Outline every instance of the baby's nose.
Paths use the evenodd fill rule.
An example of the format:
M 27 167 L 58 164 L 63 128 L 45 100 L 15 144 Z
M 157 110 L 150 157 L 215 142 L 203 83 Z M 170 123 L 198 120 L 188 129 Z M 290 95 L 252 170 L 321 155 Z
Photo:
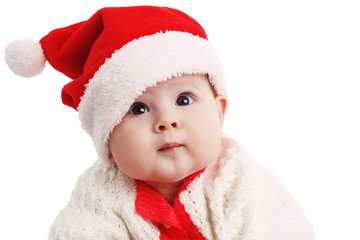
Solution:
M 155 132 L 160 133 L 167 130 L 173 129 L 177 129 L 179 126 L 179 122 L 177 120 L 163 119 L 156 123 L 154 128 Z

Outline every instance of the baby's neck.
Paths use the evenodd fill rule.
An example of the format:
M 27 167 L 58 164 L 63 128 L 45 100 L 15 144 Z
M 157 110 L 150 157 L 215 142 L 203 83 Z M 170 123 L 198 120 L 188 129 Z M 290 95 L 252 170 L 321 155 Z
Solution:
M 183 182 L 183 180 L 182 180 L 178 182 L 168 183 L 157 182 L 145 181 L 145 183 L 161 194 L 170 205 L 172 206 L 177 195 L 179 187 L 180 187 Z

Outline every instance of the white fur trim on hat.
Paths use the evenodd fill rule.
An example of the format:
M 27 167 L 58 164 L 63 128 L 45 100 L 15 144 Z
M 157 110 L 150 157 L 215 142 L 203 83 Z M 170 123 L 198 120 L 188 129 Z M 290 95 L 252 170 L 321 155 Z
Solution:
M 221 63 L 216 51 L 208 41 L 204 39 L 189 33 L 170 31 L 142 37 L 132 41 L 113 53 L 98 70 L 86 86 L 86 90 L 78 107 L 79 115 L 83 127 L 93 139 L 98 154 L 101 159 L 108 159 L 108 151 L 107 142 L 110 134 L 115 126 L 120 123 L 122 118 L 127 112 L 136 98 L 142 94 L 148 87 L 155 86 L 158 82 L 165 81 L 174 76 L 178 76 L 184 74 L 208 74 L 209 80 L 218 94 L 225 95 L 225 82 Z
M 5 52 L 5 60 L 11 70 L 16 74 L 23 77 L 33 77 L 42 72 L 45 66 L 46 60 L 44 55 L 43 50 L 40 44 L 29 39 L 23 39 L 21 40 L 17 40 L 11 43 L 6 47 Z

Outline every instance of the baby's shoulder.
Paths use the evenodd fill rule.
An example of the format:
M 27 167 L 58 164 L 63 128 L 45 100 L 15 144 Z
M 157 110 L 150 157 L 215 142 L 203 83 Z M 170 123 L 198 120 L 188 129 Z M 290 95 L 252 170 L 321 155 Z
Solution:
M 224 138 L 223 143 L 224 149 L 223 154 L 219 161 L 210 166 L 208 170 L 208 177 L 211 187 L 216 188 L 216 191 L 228 191 L 233 193 L 236 192 L 240 193 L 243 198 L 247 197 L 259 200 L 289 193 L 280 179 L 268 169 L 262 165 L 251 156 L 244 147 L 231 138 Z

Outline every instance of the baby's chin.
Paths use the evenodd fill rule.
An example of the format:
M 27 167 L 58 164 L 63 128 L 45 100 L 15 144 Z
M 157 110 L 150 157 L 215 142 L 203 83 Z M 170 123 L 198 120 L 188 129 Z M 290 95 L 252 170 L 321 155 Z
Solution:
M 168 184 L 173 184 L 181 182 L 186 178 L 192 174 L 188 175 L 187 174 L 183 176 L 173 177 L 175 176 L 169 177 L 164 176 L 148 178 L 140 179 L 141 180 L 145 182 L 154 182 Z
M 137 180 L 141 180 L 145 182 L 161 183 L 166 184 L 176 184 L 181 183 L 188 177 L 199 171 L 204 168 L 200 168 L 202 169 L 197 169 L 189 171 L 188 172 L 179 174 L 179 173 L 162 174 L 159 176 L 154 176 L 146 178 L 140 179 Z

